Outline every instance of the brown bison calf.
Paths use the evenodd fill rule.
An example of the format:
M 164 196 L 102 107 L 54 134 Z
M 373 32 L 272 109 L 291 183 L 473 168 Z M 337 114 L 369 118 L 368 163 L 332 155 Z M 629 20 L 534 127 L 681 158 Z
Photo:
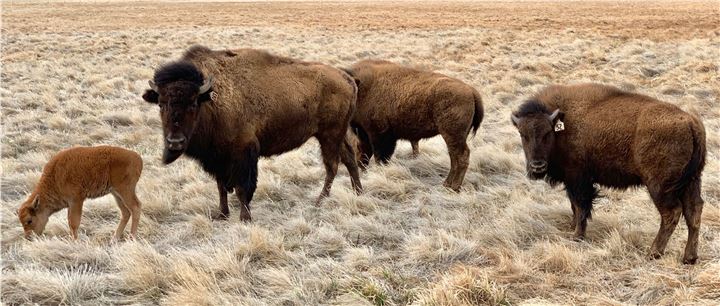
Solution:
M 68 221 L 72 236 L 77 240 L 77 232 L 81 218 L 84 199 L 101 197 L 110 193 L 114 196 L 121 213 L 121 219 L 114 236 L 115 239 L 120 239 L 131 216 L 132 220 L 130 234 L 135 238 L 141 211 L 141 205 L 135 193 L 135 188 L 141 174 L 143 166 L 143 161 L 137 153 L 121 148 L 109 146 L 98 146 L 96 147 L 75 147 L 61 151 L 51 158 L 44 168 L 39 182 L 30 196 L 21 206 L 18 211 L 18 217 L 24 229 L 26 238 L 30 238 L 31 233 L 42 234 L 50 215 L 54 214 L 64 208 L 68 208 Z
M 338 163 L 342 160 L 351 175 L 351 182 L 357 193 L 362 190 L 353 148 L 345 137 L 354 110 L 357 90 L 354 80 L 340 70 L 323 64 L 306 62 L 274 55 L 264 51 L 249 49 L 227 50 L 211 50 L 202 46 L 192 46 L 179 61 L 166 64 L 157 70 L 148 90 L 142 95 L 145 101 L 159 105 L 163 129 L 164 147 L 163 162 L 168 165 L 184 154 L 199 161 L 205 171 L 215 177 L 218 186 L 220 211 L 213 218 L 224 219 L 229 215 L 227 193 L 234 190 L 242 205 L 240 216 L 242 220 L 251 220 L 250 205 L 257 183 L 258 157 L 278 155 L 297 148 L 314 136 L 319 142 L 327 176 L 317 202 L 328 195 L 337 171 Z
M 592 84 L 567 86 L 550 86 L 522 105 L 511 117 L 521 136 L 528 176 L 533 179 L 543 178 L 552 183 L 563 182 L 572 205 L 576 238 L 583 239 L 585 235 L 587 219 L 591 217 L 592 204 L 597 195 L 595 184 L 622 189 L 633 186 L 645 185 L 661 216 L 660 228 L 651 248 L 650 255 L 655 259 L 663 254 L 667 243 L 681 216 L 684 215 L 688 230 L 688 238 L 683 259 L 685 264 L 694 264 L 697 259 L 697 246 L 703 201 L 700 195 L 701 175 L 705 161 L 706 151 L 704 127 L 699 119 L 670 104 L 643 95 L 624 92 L 614 87 Z
M 475 89 L 459 80 L 437 73 L 405 67 L 387 61 L 371 60 L 362 60 L 345 71 L 353 76 L 358 84 L 358 95 L 357 108 L 351 124 L 359 139 L 360 163 L 365 168 L 373 154 L 379 162 L 386 163 L 392 156 L 398 139 L 409 139 L 413 146 L 413 154 L 418 154 L 417 141 L 421 139 L 441 135 L 446 143 L 451 161 L 451 168 L 444 185 L 454 190 L 459 190 L 467 170 L 470 152 L 467 143 L 467 137 L 471 131 L 476 132 L 483 118 L 483 107 L 481 97 Z

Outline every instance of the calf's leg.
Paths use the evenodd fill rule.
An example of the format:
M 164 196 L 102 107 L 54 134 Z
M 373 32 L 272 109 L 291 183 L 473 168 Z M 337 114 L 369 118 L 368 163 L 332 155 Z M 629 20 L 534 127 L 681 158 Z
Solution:
M 71 202 L 68 208 L 68 222 L 71 233 L 73 239 L 78 239 L 78 233 L 77 233 L 81 220 L 83 203 L 85 199 L 79 198 L 81 199 L 76 199 Z
M 141 214 L 141 203 L 137 197 L 135 190 L 135 186 L 129 186 L 117 191 L 130 213 L 132 222 L 130 228 L 130 234 L 133 239 L 137 237 L 137 230 L 139 225 Z
M 126 206 L 122 198 L 114 191 L 112 194 L 116 201 L 116 203 L 119 208 L 121 212 L 121 218 L 117 228 L 114 235 L 114 240 L 120 240 L 122 237 L 126 226 L 130 218 L 131 214 L 130 210 Z

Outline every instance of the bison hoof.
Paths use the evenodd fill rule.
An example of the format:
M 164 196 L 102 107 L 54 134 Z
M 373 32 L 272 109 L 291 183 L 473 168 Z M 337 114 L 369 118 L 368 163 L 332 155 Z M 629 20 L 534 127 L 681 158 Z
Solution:
M 575 236 L 574 234 L 572 240 L 577 242 L 581 242 L 585 240 L 585 236 L 583 235 L 579 235 L 575 234 Z
M 683 260 L 683 264 L 690 265 L 695 265 L 697 261 L 698 258 L 696 257 L 690 257 L 688 258 L 684 258 Z
M 655 250 L 654 250 L 649 253 L 649 254 L 650 259 L 657 260 L 655 259 L 660 259 L 663 255 L 663 253 Z
M 445 182 L 443 185 L 444 187 L 449 189 L 455 192 L 459 192 L 460 190 L 460 186 L 453 186 L 452 184 Z
M 219 221 L 223 221 L 228 219 L 228 214 L 220 212 L 216 212 L 212 214 L 211 219 L 214 220 Z

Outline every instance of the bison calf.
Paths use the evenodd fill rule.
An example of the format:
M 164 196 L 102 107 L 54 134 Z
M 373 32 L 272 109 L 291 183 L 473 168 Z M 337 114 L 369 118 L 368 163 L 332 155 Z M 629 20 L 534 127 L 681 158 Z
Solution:
M 663 254 L 667 243 L 682 214 L 689 230 L 683 261 L 687 264 L 694 264 L 697 259 L 697 246 L 703 201 L 700 195 L 701 177 L 706 155 L 705 132 L 700 120 L 675 106 L 643 95 L 625 92 L 613 87 L 594 84 L 568 86 L 550 86 L 522 105 L 511 117 L 521 136 L 528 176 L 533 179 L 545 179 L 552 183 L 563 182 L 572 206 L 576 239 L 582 239 L 585 235 L 587 219 L 591 217 L 592 204 L 597 194 L 594 184 L 621 189 L 644 184 L 661 216 L 661 226 L 649 252 L 655 259 Z
M 470 151 L 466 142 L 468 136 L 471 131 L 476 132 L 483 118 L 483 107 L 480 95 L 474 88 L 456 79 L 437 73 L 405 67 L 387 61 L 365 60 L 357 63 L 347 70 L 356 80 L 359 89 L 358 93 L 357 108 L 351 124 L 359 139 L 360 163 L 365 168 L 373 154 L 379 162 L 386 163 L 392 156 L 398 139 L 406 139 L 411 141 L 414 155 L 418 154 L 417 141 L 440 134 L 446 143 L 451 161 L 451 168 L 444 185 L 457 191 L 462 184 L 468 165 Z
M 88 198 L 96 198 L 112 193 L 121 211 L 121 219 L 114 236 L 116 240 L 121 238 L 128 220 L 132 217 L 131 234 L 135 238 L 141 212 L 140 203 L 134 190 L 141 174 L 143 166 L 143 161 L 137 153 L 121 148 L 109 146 L 98 146 L 96 147 L 75 147 L 61 151 L 51 158 L 44 168 L 41 178 L 31 195 L 21 206 L 18 211 L 18 217 L 24 229 L 26 238 L 30 238 L 31 233 L 42 234 L 50 215 L 54 214 L 64 208 L 68 208 L 68 221 L 72 236 L 77 240 L 77 231 L 81 220 L 83 201 Z

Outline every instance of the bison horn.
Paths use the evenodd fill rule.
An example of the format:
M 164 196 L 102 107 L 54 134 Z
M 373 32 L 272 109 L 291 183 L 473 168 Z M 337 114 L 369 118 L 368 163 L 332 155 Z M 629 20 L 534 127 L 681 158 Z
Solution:
M 514 114 L 512 114 L 511 117 L 513 123 L 517 126 L 519 124 L 520 120 L 521 119 Z
M 148 83 L 150 87 L 153 91 L 158 92 L 158 88 L 154 82 L 153 80 L 149 80 Z
M 550 121 L 554 122 L 560 112 L 560 109 L 556 109 L 549 117 Z
M 212 86 L 214 82 L 214 80 L 213 76 L 209 76 L 205 81 L 203 85 L 199 88 L 199 94 L 203 94 L 207 92 Z

